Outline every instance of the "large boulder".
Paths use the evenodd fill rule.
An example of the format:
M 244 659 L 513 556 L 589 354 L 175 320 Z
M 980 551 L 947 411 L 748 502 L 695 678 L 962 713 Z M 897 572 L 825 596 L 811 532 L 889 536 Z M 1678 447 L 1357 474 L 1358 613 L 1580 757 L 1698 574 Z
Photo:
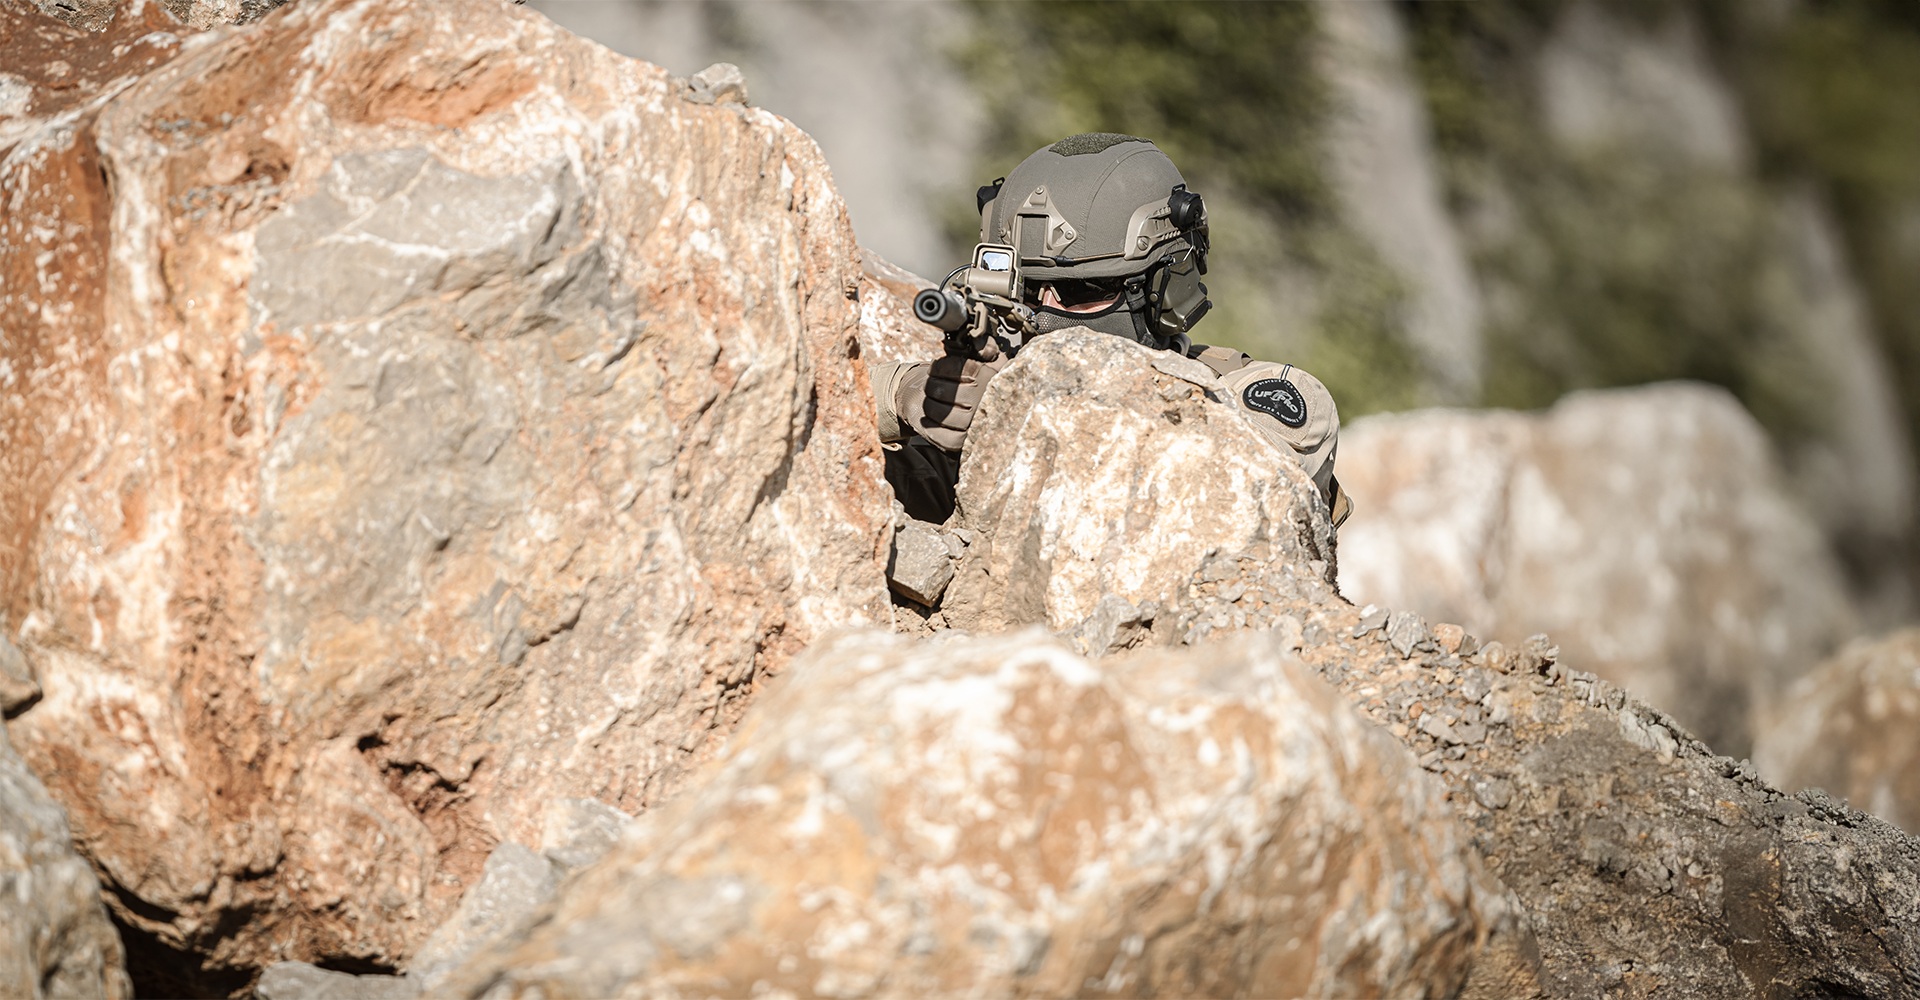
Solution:
M 1415 611 L 1510 643 L 1539 632 L 1551 633 L 1572 661 L 1660 706 L 1720 751 L 1743 757 L 1752 748 L 1750 720 L 1856 628 L 1837 565 L 1814 522 L 1785 493 L 1777 461 L 1760 428 L 1726 392 L 1697 384 L 1668 385 L 1574 394 L 1544 413 L 1424 411 L 1357 420 L 1343 432 L 1339 475 L 1359 507 L 1341 533 L 1339 586 L 1350 600 Z
M 722 763 L 698 790 L 649 815 L 601 866 L 568 883 L 556 907 L 515 947 L 487 955 L 455 978 L 452 994 L 573 996 L 798 995 L 1452 996 L 1466 983 L 1478 947 L 1504 914 L 1501 889 L 1485 877 L 1444 801 L 1401 746 L 1355 714 L 1283 648 L 1258 640 L 1196 653 L 1151 653 L 1099 666 L 1031 632 L 913 643 L 892 635 L 854 634 L 811 650 L 737 734 Z
M 88 864 L 74 852 L 65 812 L 10 746 L 5 726 L 0 724 L 0 995 L 27 1000 L 46 998 L 128 998 L 133 991 L 125 969 L 123 946 L 100 899 L 100 884 Z M 0 639 L 0 658 L 9 650 Z
M 1920 629 L 1909 629 L 1871 640 L 1857 640 L 1792 687 L 1776 712 L 1760 726 L 1753 761 L 1762 774 L 1785 789 L 1819 788 L 1914 833 L 1920 833 Z
M 1215 374 L 1197 361 L 1082 328 L 1053 333 L 1030 344 L 993 382 L 969 434 L 952 523 L 976 539 L 967 548 L 941 607 L 946 626 L 982 630 L 1038 623 L 1073 637 L 1081 649 L 1094 654 L 1135 645 L 1176 642 L 1217 627 L 1246 627 L 1247 618 L 1201 622 L 1184 613 L 1189 578 L 1204 566 L 1245 558 L 1271 562 L 1287 596 L 1330 599 L 1334 541 L 1326 505 L 1292 454 L 1265 440 L 1232 402 Z
M 156 990 L 232 989 L 273 959 L 325 961 L 367 971 L 402 966 L 504 842 L 539 843 L 547 804 L 580 796 L 634 812 L 669 797 L 734 724 L 763 682 L 826 626 L 888 621 L 883 572 L 889 510 L 856 335 L 859 253 L 816 146 L 781 118 L 736 104 L 690 104 L 663 70 L 613 55 L 509 4 L 318 0 L 185 44 L 171 61 L 27 129 L 0 162 L 8 199 L 0 257 L 15 335 L 0 340 L 0 400 L 0 616 L 43 694 L 12 726 L 21 755 L 50 785 L 144 954 L 185 954 L 184 978 Z

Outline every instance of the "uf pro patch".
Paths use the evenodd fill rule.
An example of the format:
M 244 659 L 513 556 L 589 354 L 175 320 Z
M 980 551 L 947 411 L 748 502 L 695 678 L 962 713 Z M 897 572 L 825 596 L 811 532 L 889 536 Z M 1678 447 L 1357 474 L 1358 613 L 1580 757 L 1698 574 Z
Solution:
M 1249 408 L 1272 416 L 1287 426 L 1295 428 L 1303 427 L 1308 418 L 1306 403 L 1301 393 L 1288 379 L 1262 379 L 1249 384 L 1243 391 L 1243 402 Z

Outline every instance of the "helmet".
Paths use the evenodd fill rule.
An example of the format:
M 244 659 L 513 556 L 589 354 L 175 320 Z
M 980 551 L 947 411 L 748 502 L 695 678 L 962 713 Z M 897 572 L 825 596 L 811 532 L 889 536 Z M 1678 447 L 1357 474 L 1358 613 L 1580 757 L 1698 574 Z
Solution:
M 1112 133 L 1087 133 L 1067 137 L 1028 156 L 1007 177 L 980 190 L 981 241 L 1016 246 L 1023 281 L 1030 289 L 1045 284 L 1090 283 L 1123 293 L 1117 308 L 1131 314 L 1129 335 L 1157 347 L 1183 334 L 1211 307 L 1199 275 L 1205 274 L 1209 244 L 1207 214 L 1199 194 L 1189 191 L 1180 172 L 1161 150 L 1147 139 Z

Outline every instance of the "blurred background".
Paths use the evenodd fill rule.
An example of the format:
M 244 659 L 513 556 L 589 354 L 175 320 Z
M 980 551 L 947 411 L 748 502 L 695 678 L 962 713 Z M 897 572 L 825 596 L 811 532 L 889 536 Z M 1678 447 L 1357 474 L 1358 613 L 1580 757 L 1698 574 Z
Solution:
M 1089 129 L 1140 134 L 1160 142 L 1209 200 L 1216 241 L 1212 312 L 1199 338 L 1310 368 L 1337 393 L 1345 417 L 1428 406 L 1540 408 L 1575 390 L 1691 378 L 1724 387 L 1758 420 L 1775 447 L 1786 486 L 1831 544 L 1868 632 L 1916 617 L 1916 442 L 1920 442 L 1920 5 L 1907 0 L 1482 0 L 1472 3 L 808 2 L 789 0 L 532 0 L 562 26 L 686 76 L 717 60 L 741 65 L 755 103 L 793 119 L 823 145 L 864 246 L 911 270 L 936 277 L 964 257 L 975 238 L 972 192 L 1054 138 Z

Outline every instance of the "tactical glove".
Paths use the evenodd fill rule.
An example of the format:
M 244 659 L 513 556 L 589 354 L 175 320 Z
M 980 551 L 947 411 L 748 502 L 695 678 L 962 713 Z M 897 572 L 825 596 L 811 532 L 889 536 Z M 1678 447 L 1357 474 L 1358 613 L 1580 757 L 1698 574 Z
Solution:
M 945 356 L 930 363 L 908 366 L 896 392 L 895 409 L 902 424 L 942 449 L 951 452 L 960 452 L 988 382 L 1007 362 L 1005 356 L 990 363 L 953 356 Z

